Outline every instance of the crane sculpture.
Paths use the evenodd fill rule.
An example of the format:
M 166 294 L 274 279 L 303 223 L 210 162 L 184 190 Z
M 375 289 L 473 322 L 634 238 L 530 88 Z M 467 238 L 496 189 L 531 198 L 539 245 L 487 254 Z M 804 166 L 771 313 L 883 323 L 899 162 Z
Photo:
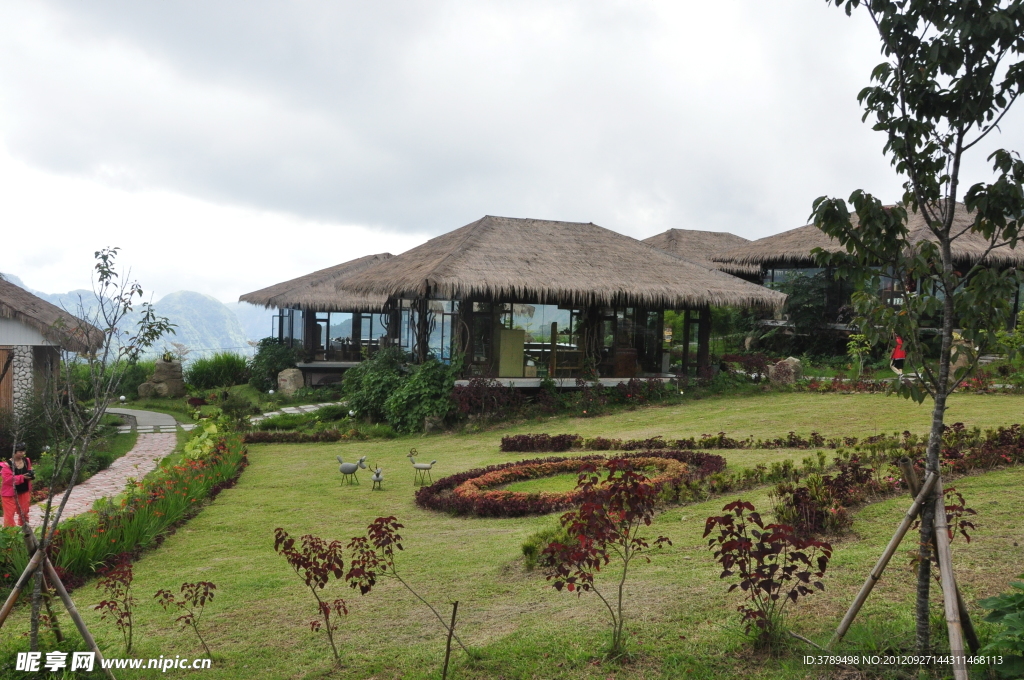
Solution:
M 366 456 L 361 457 L 356 463 L 345 463 L 339 455 L 337 459 L 340 464 L 339 470 L 343 476 L 343 482 L 359 484 L 356 474 L 359 468 L 367 469 L 367 465 L 365 464 Z
M 417 482 L 422 485 L 428 482 L 433 483 L 430 472 L 433 466 L 438 461 L 434 460 L 429 463 L 416 463 L 417 450 L 413 447 L 407 455 L 411 462 L 415 472 L 414 477 L 414 486 Z

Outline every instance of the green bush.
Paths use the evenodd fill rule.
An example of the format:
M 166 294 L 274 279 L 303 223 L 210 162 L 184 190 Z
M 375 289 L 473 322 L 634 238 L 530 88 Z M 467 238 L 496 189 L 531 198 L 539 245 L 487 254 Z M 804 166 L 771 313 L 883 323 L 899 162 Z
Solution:
M 544 529 L 530 535 L 524 542 L 521 547 L 522 552 L 524 556 L 524 565 L 527 571 L 531 571 L 536 567 L 538 559 L 543 549 L 552 542 L 567 543 L 568 539 L 568 533 L 562 525 L 558 525 Z
M 454 408 L 452 396 L 456 371 L 456 366 L 447 366 L 432 357 L 415 369 L 411 376 L 400 383 L 387 399 L 384 405 L 386 420 L 400 432 L 417 432 L 423 429 L 426 418 L 445 418 Z
M 340 405 L 332 405 L 319 408 L 314 414 L 323 422 L 335 421 L 344 419 L 348 417 L 350 409 L 346 406 Z
M 263 430 L 296 430 L 307 424 L 311 421 L 311 416 L 303 414 L 288 414 L 287 413 L 269 417 L 261 421 L 256 425 L 256 429 Z
M 289 346 L 272 337 L 268 337 L 259 341 L 256 352 L 253 358 L 249 360 L 249 384 L 261 392 L 266 392 L 271 389 L 277 389 L 277 376 L 281 371 L 295 366 L 300 357 L 300 350 Z
M 121 371 L 122 375 L 117 396 L 123 395 L 133 399 L 137 397 L 138 386 L 149 379 L 155 369 L 155 360 L 141 360 L 134 363 L 118 362 L 108 367 L 107 371 Z M 70 369 L 62 368 L 71 371 L 71 381 L 72 389 L 78 401 L 91 401 L 94 395 L 92 379 L 89 366 L 84 361 L 71 364 Z
M 1024 677 L 1024 582 L 1011 582 L 1012 591 L 978 601 L 981 607 L 991 610 L 983 620 L 1003 626 L 992 638 L 987 646 L 978 651 L 980 655 L 1002 656 L 1004 664 L 993 666 L 1002 677 L 1017 678 Z M 1024 580 L 1024 573 L 1017 577 Z
M 202 357 L 189 362 L 183 373 L 183 378 L 188 385 L 198 390 L 209 390 L 217 388 L 228 387 L 244 383 L 248 380 L 248 369 L 246 358 L 233 352 L 218 352 L 209 357 Z
M 345 373 L 343 391 L 347 398 L 350 409 L 354 410 L 358 416 L 376 422 L 384 420 L 386 416 L 386 401 L 400 387 L 407 372 L 404 365 L 406 356 L 399 348 L 382 348 L 371 357 Z

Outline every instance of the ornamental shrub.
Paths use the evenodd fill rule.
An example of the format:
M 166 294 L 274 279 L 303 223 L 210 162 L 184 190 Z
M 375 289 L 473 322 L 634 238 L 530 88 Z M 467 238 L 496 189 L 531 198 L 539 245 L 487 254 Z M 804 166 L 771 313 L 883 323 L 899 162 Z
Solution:
M 1024 677 L 1024 582 L 1018 581 L 1010 584 L 1012 591 L 981 600 L 978 605 L 991 611 L 983 618 L 987 622 L 1000 625 L 988 644 L 977 653 L 980 655 L 1002 656 L 1003 664 L 993 666 L 1002 677 L 1011 678 Z M 1024 573 L 1017 577 L 1024 581 Z
M 448 366 L 431 356 L 427 361 L 414 368 L 412 374 L 398 385 L 384 403 L 383 409 L 387 422 L 399 431 L 408 433 L 422 431 L 427 418 L 445 419 L 455 407 L 452 397 L 455 377 L 459 370 L 458 361 Z
M 343 391 L 350 408 L 356 412 L 357 416 L 373 422 L 384 421 L 387 415 L 386 402 L 399 388 L 408 372 L 405 365 L 406 355 L 400 348 L 388 347 L 379 349 L 371 358 L 365 360 L 345 373 Z
M 704 534 L 706 538 L 717 530 L 717 534 L 709 540 L 708 545 L 723 568 L 720 578 L 738 577 L 738 582 L 729 586 L 729 592 L 740 588 L 744 602 L 737 607 L 747 634 L 753 637 L 758 647 L 775 648 L 783 640 L 785 607 L 790 602 L 814 592 L 812 588 L 824 591 L 824 586 L 819 579 L 823 577 L 832 554 L 832 547 L 828 543 L 799 537 L 790 526 L 783 524 L 764 524 L 752 503 L 737 500 L 722 507 L 726 515 L 707 517 Z
M 301 349 L 291 347 L 274 337 L 268 337 L 260 340 L 257 346 L 256 353 L 248 362 L 249 378 L 249 384 L 262 393 L 272 389 L 277 389 L 277 376 L 281 371 L 295 366 L 301 355 Z

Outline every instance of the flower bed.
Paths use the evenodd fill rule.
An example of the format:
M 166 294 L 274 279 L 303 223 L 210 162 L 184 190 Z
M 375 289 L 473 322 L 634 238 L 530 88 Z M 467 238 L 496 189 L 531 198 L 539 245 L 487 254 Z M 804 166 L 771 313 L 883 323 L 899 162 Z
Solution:
M 786 436 L 764 440 L 751 437 L 740 439 L 728 437 L 724 431 L 713 435 L 704 433 L 698 438 L 688 438 L 669 440 L 660 435 L 646 439 L 624 439 L 599 437 L 587 438 L 574 434 L 527 434 L 504 436 L 501 441 L 501 452 L 560 452 L 575 449 L 598 451 L 618 450 L 631 451 L 666 449 L 766 449 L 795 448 L 799 449 L 822 448 L 836 449 L 842 446 L 854 446 L 860 441 L 855 437 L 832 438 L 828 439 L 813 431 L 807 438 L 790 431 Z
M 179 465 L 160 468 L 154 475 L 127 488 L 120 502 L 116 504 L 111 501 L 95 510 L 61 522 L 57 535 L 50 549 L 50 557 L 67 587 L 74 587 L 111 557 L 123 553 L 136 554 L 150 545 L 159 544 L 170 529 L 196 514 L 204 501 L 214 498 L 222 489 L 232 487 L 248 463 L 246 450 L 237 436 L 225 436 L 217 441 L 209 454 L 196 459 L 186 459 Z M 28 559 L 23 543 L 14 530 L 7 530 L 0 539 L 0 583 L 18 578 Z M 3 579 L 4 574 L 12 574 L 8 579 Z
M 527 493 L 493 489 L 493 487 L 518 481 L 578 471 L 585 461 L 606 460 L 605 456 L 589 455 L 576 458 L 553 457 L 508 463 L 470 470 L 444 478 L 416 492 L 416 502 L 420 507 L 463 515 L 474 515 L 482 517 L 514 517 L 536 514 L 544 514 L 573 506 L 576 500 L 575 491 L 563 493 Z M 658 468 L 659 474 L 652 479 L 668 497 L 678 497 L 679 490 L 686 485 L 725 469 L 725 460 L 721 456 L 690 451 L 646 451 L 642 453 L 617 456 L 635 461 L 638 465 Z

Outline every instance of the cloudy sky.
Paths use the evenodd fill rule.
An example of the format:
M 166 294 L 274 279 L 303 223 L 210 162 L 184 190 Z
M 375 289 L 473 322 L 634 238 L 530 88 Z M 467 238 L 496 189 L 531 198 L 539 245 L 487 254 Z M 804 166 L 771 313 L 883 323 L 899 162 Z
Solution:
M 0 270 L 18 275 L 31 287 L 53 293 L 88 285 L 93 250 L 120 245 L 123 261 L 156 298 L 179 289 L 197 290 L 228 301 L 248 291 L 369 253 L 402 251 L 487 214 L 593 222 L 641 239 L 672 227 L 724 231 L 755 239 L 804 224 L 814 197 L 865 188 L 890 201 L 900 194 L 900 182 L 880 153 L 884 139 L 861 122 L 856 95 L 880 57 L 875 34 L 865 14 L 851 18 L 820 0 L 604 1 L 263 2 L 259 0 L 170 2 L 45 0 L 0 6 Z M 1020 110 L 1008 117 L 995 145 L 1024 149 Z M 967 167 L 967 182 L 986 178 L 982 150 Z

